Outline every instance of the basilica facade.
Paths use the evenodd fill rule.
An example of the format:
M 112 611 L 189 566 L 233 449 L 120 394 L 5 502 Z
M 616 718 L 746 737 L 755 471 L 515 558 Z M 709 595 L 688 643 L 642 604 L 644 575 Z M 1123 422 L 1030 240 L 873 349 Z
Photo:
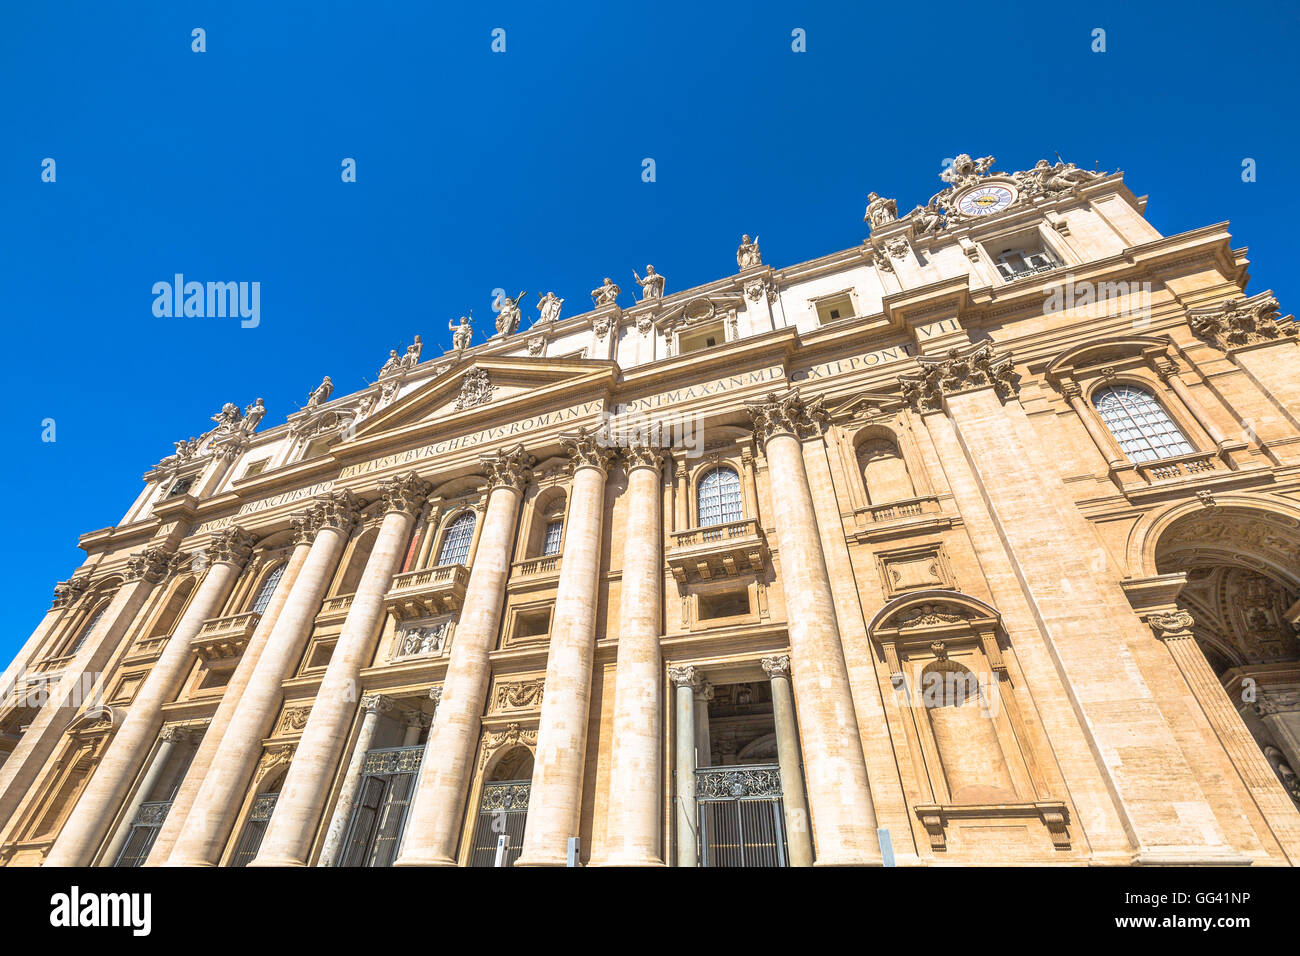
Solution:
M 901 217 L 895 200 L 870 194 L 862 244 L 784 268 L 764 263 L 757 239 L 742 239 L 734 273 L 686 291 L 649 266 L 631 295 L 606 278 L 577 315 L 557 295 L 500 297 L 493 335 L 475 345 L 469 319 L 451 325 L 451 349 L 430 359 L 421 341 L 391 351 L 368 389 L 337 397 L 328 377 L 286 421 L 263 429 L 264 404 L 229 405 L 144 475 L 144 488 L 119 523 L 81 537 L 86 556 L 4 674 L 0 722 L 0 864 L 90 866 L 323 866 L 1292 865 L 1300 850 L 1300 352 L 1295 324 L 1269 292 L 1246 294 L 1248 262 L 1223 223 L 1162 237 L 1121 175 L 1044 162 L 1012 174 L 964 154 L 943 172 L 941 192 Z

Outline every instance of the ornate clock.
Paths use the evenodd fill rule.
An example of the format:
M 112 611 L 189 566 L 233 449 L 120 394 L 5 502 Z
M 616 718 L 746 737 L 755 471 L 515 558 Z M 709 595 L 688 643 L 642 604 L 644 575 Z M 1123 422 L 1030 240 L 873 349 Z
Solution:
M 991 184 L 976 187 L 963 194 L 957 202 L 957 207 L 961 214 L 971 216 L 985 216 L 999 212 L 1005 209 L 1015 201 L 1017 195 L 1010 187 L 1000 184 Z

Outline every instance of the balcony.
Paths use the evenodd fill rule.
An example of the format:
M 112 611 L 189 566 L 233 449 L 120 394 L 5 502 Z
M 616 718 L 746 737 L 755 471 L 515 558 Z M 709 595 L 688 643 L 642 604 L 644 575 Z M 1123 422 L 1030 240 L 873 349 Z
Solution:
M 1221 470 L 1221 463 L 1216 454 L 1211 452 L 1194 454 L 1133 464 L 1135 469 L 1148 483 L 1165 480 L 1197 476 Z
M 465 566 L 457 564 L 434 567 L 405 573 L 395 577 L 385 599 L 386 608 L 399 621 L 428 617 L 458 611 L 462 605 L 470 574 Z
M 319 627 L 342 623 L 351 607 L 355 594 L 346 594 L 328 598 L 323 602 L 322 607 L 315 620 L 315 625 Z
M 691 529 L 671 534 L 666 558 L 675 578 L 680 585 L 692 580 L 709 580 L 715 577 L 732 575 L 746 571 L 757 574 L 764 571 L 769 555 L 764 535 L 753 518 L 728 523 Z
M 243 652 L 261 617 L 257 611 L 206 620 L 199 632 L 190 642 L 190 646 L 210 669 L 222 663 L 236 660 Z

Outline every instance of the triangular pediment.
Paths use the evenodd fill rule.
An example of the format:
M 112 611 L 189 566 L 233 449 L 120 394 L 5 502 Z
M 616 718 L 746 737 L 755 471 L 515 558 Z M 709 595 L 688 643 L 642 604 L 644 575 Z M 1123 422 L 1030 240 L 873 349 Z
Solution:
M 832 420 L 840 421 L 849 419 L 873 417 L 877 415 L 891 413 L 904 406 L 905 402 L 899 394 L 891 394 L 880 392 L 862 392 L 830 410 Z
M 365 421 L 357 428 L 355 437 L 359 439 L 413 426 L 483 413 L 494 413 L 506 407 L 545 403 L 558 393 L 587 388 L 597 391 L 612 385 L 617 374 L 616 362 L 604 360 L 574 359 L 547 359 L 516 357 L 482 357 L 462 360 Z

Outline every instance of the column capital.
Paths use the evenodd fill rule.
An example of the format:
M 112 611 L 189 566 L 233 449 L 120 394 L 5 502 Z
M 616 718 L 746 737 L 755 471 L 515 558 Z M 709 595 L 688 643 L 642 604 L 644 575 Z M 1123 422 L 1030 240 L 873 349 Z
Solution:
M 85 591 L 88 584 L 88 578 L 75 576 L 67 580 L 57 583 L 54 590 L 53 608 L 62 608 L 72 605 Z
M 428 698 L 434 703 L 435 709 L 441 704 L 443 693 L 443 685 L 436 685 L 429 688 L 428 694 Z
M 961 349 L 951 348 L 944 359 L 916 358 L 920 368 L 920 374 L 900 376 L 903 397 L 916 412 L 941 411 L 946 396 L 992 387 L 1000 398 L 1006 399 L 1014 396 L 1018 389 L 1018 377 L 1014 371 L 1009 353 L 996 351 L 988 341 L 963 354 Z
M 1167 641 L 1172 639 L 1187 638 L 1192 638 L 1192 628 L 1195 624 L 1194 619 L 1190 613 L 1181 609 L 1176 609 L 1171 611 L 1154 613 L 1147 616 L 1146 621 L 1153 630 L 1157 638 Z
M 168 742 L 185 743 L 193 739 L 199 728 L 185 724 L 169 724 L 162 727 L 159 737 L 163 741 Z
M 561 443 L 570 460 L 571 467 L 574 471 L 586 467 L 595 468 L 606 473 L 614 455 L 614 449 L 610 446 L 606 434 L 600 430 L 590 430 L 581 425 L 576 433 L 561 434 L 560 439 Z
M 423 728 L 430 726 L 431 720 L 430 716 L 420 711 L 408 711 L 405 715 L 404 719 L 407 726 Z
M 401 513 L 415 517 L 423 505 L 430 489 L 430 484 L 413 471 L 395 478 L 380 482 L 380 492 L 384 500 L 386 513 Z
M 480 461 L 488 475 L 490 488 L 505 487 L 521 492 L 531 476 L 531 468 L 535 461 L 532 455 L 528 454 L 520 443 L 515 446 L 481 456 Z
M 780 435 L 790 435 L 800 439 L 820 433 L 828 421 L 828 413 L 822 408 L 824 397 L 820 396 L 806 400 L 800 396 L 799 389 L 796 385 L 783 393 L 770 392 L 762 400 L 745 402 L 745 408 L 752 420 L 755 439 L 764 443 L 771 438 Z
M 150 547 L 131 555 L 128 560 L 125 574 L 126 580 L 130 582 L 142 580 L 150 584 L 155 584 L 169 576 L 176 570 L 180 557 L 177 552 L 158 547 Z
M 1227 353 L 1246 346 L 1286 340 L 1296 341 L 1297 329 L 1294 321 L 1283 324 L 1278 322 L 1279 302 L 1269 291 L 1249 298 L 1230 298 L 1218 305 L 1188 310 L 1188 321 L 1193 331 Z
M 215 531 L 206 550 L 211 563 L 227 563 L 238 569 L 243 567 L 251 556 L 256 539 L 237 525 Z
M 663 449 L 640 438 L 636 438 L 629 441 L 622 449 L 626 470 L 630 471 L 636 468 L 652 468 L 657 473 L 661 470 L 665 457 Z
M 789 678 L 790 674 L 791 664 L 789 655 L 763 657 L 760 662 L 761 667 L 770 679 L 780 677 Z
M 695 698 L 696 702 L 706 703 L 714 699 L 715 695 L 715 689 L 713 684 L 701 676 L 697 680 L 695 687 Z
M 1082 398 L 1082 390 L 1080 385 L 1072 379 L 1063 379 L 1060 384 L 1060 388 L 1061 392 L 1066 399 L 1071 402 Z
M 350 491 L 337 491 L 316 496 L 306 513 L 314 534 L 326 528 L 334 528 L 346 535 L 351 531 L 360 514 L 359 502 Z
M 294 545 L 309 544 L 315 539 L 316 530 L 312 523 L 310 512 L 303 512 L 290 516 L 290 523 Z
M 382 694 L 367 694 L 362 697 L 360 703 L 361 709 L 367 713 L 383 714 L 388 712 L 393 708 L 394 704 L 392 698 Z
M 1166 382 L 1172 377 L 1176 376 L 1180 372 L 1180 367 L 1176 361 L 1167 357 L 1161 357 L 1154 361 L 1153 366 L 1156 373 L 1161 380 Z
M 698 688 L 701 678 L 695 667 L 691 665 L 684 665 L 680 666 L 669 666 L 668 675 L 672 683 L 677 687 L 688 686 L 694 688 Z

